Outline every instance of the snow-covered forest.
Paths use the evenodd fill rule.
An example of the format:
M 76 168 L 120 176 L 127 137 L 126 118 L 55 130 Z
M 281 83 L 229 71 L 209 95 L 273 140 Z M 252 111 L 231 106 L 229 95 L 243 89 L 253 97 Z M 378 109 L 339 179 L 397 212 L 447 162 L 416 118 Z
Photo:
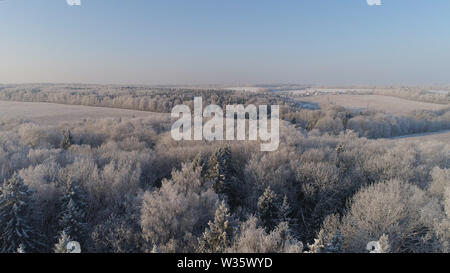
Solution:
M 395 116 L 384 113 L 367 111 L 355 112 L 333 105 L 316 109 L 304 109 L 290 97 L 268 92 L 249 93 L 218 90 L 179 90 L 161 89 L 153 91 L 122 87 L 73 86 L 73 92 L 54 90 L 50 87 L 2 86 L 0 92 L 1 100 L 40 101 L 167 112 L 178 103 L 190 104 L 194 95 L 203 96 L 205 103 L 230 104 L 236 103 L 277 104 L 283 105 L 279 149 L 274 152 L 259 152 L 259 142 L 249 141 L 215 142 L 197 141 L 185 142 L 174 141 L 170 135 L 170 121 L 160 116 L 151 117 L 91 119 L 49 125 L 16 119 L 0 120 L 0 252 L 66 252 L 65 244 L 71 240 L 79 241 L 83 252 L 228 252 L 367 252 L 367 243 L 379 240 L 380 252 L 450 252 L 450 143 L 439 141 L 388 140 L 383 138 L 420 132 L 436 131 L 450 128 L 450 110 L 434 111 L 417 111 L 406 116 Z

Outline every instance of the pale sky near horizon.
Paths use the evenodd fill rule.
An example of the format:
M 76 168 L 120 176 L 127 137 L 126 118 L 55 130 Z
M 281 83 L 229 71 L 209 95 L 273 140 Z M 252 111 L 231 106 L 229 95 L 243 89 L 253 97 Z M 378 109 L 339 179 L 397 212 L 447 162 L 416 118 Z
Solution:
M 81 6 L 68 6 L 65 0 L 0 0 L 0 83 L 53 82 L 161 84 L 235 84 L 239 83 L 360 84 L 450 84 L 450 0 L 382 0 L 382 5 L 369 6 L 365 0 L 111 0 L 81 0 Z

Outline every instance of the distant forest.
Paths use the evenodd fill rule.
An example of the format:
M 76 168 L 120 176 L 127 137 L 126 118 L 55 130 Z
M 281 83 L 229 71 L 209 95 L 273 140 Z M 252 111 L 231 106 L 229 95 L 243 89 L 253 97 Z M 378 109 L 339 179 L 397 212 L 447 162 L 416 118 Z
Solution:
M 306 104 L 285 93 L 264 91 L 258 92 L 251 92 L 211 89 L 163 88 L 156 88 L 141 86 L 91 85 L 66 85 L 48 84 L 44 85 L 0 85 L 0 100 L 35 102 L 48 102 L 64 104 L 107 107 L 138 110 L 154 112 L 170 113 L 174 105 L 185 104 L 193 108 L 193 97 L 202 97 L 205 105 L 216 104 L 222 107 L 234 104 L 281 105 L 281 118 L 295 124 L 299 127 L 317 134 L 338 134 L 347 130 L 353 130 L 363 137 L 372 138 L 386 138 L 417 133 L 431 132 L 450 129 L 450 93 L 442 94 L 438 93 L 402 90 L 381 91 L 374 89 L 373 93 L 425 101 L 437 101 L 443 104 L 449 104 L 448 108 L 438 111 L 414 111 L 405 116 L 396 116 L 377 111 L 353 111 L 334 105 L 329 105 L 321 109 L 317 107 L 311 109 L 310 103 Z

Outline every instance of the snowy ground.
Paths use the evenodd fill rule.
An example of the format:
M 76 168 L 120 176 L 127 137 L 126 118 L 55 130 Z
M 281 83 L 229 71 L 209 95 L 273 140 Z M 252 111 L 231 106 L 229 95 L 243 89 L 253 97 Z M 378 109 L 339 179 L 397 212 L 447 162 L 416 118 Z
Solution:
M 247 87 L 243 86 L 245 87 L 228 87 L 223 89 L 228 90 L 235 91 L 250 92 L 257 92 L 264 91 L 267 89 L 260 87 Z
M 19 119 L 30 120 L 40 124 L 48 125 L 57 124 L 60 122 L 67 122 L 78 121 L 84 119 L 131 117 L 147 117 L 152 116 L 169 117 L 169 115 L 167 114 L 139 111 L 113 108 L 95 107 L 76 105 L 69 105 L 35 102 L 24 102 L 0 101 L 0 120 L 5 119 Z
M 395 137 L 394 137 L 389 140 L 405 140 L 410 141 L 408 140 L 415 141 L 426 141 L 433 140 L 442 142 L 450 144 L 450 130 L 446 130 L 446 131 L 435 132 L 418 134 Z
M 365 109 L 381 111 L 393 114 L 406 114 L 415 110 L 437 110 L 450 107 L 447 105 L 413 101 L 394 97 L 378 95 L 354 95 L 342 94 L 340 95 L 323 95 L 298 98 L 301 101 L 323 104 L 327 104 L 331 103 L 351 109 L 356 110 L 367 110 Z

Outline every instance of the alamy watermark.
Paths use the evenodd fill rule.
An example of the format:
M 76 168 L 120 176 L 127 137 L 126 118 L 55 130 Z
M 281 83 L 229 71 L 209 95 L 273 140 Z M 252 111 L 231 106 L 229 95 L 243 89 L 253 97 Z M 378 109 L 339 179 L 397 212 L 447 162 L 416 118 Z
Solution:
M 67 4 L 70 6 L 80 6 L 81 4 L 81 0 L 66 0 Z
M 240 140 L 261 141 L 261 151 L 274 151 L 278 149 L 280 139 L 279 132 L 279 105 L 270 105 L 270 113 L 267 105 L 262 105 L 256 106 L 251 104 L 246 106 L 242 105 L 226 105 L 225 110 L 225 116 L 223 109 L 217 105 L 208 105 L 203 109 L 202 97 L 194 97 L 194 110 L 193 115 L 188 105 L 177 105 L 172 109 L 171 118 L 179 118 L 172 124 L 171 134 L 173 139 L 177 141 L 184 140 L 208 140 L 206 141 L 225 140 L 229 141 Z M 248 122 L 248 131 L 246 130 Z

